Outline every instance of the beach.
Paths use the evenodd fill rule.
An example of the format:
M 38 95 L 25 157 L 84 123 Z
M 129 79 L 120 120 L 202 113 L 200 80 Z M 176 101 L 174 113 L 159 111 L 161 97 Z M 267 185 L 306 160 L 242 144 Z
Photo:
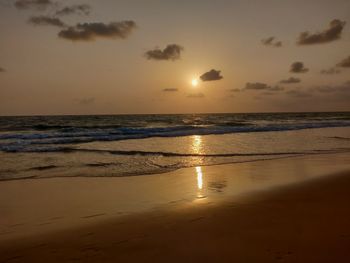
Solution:
M 0 28 L 3 36 L 0 42 L 0 263 L 145 263 L 264 263 L 279 262 L 302 263 L 350 263 L 350 34 L 350 0 L 272 1 L 219 0 L 215 1 L 131 1 L 0 0 Z
M 235 164 L 187 168 L 158 175 L 118 178 L 64 178 L 34 179 L 0 182 L 0 206 L 2 211 L 0 245 L 0 262 L 213 262 L 347 262 L 350 258 L 350 209 L 348 203 L 350 196 L 350 157 L 347 153 L 339 154 L 321 154 Z

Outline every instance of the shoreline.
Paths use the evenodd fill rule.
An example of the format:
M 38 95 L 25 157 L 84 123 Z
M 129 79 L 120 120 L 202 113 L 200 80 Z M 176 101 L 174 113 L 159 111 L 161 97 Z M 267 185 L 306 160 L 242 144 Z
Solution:
M 350 253 L 345 248 L 350 246 L 350 209 L 347 202 L 350 198 L 350 156 L 346 154 L 299 157 L 261 162 L 203 167 L 199 169 L 187 168 L 166 174 L 141 177 L 100 179 L 88 178 L 74 178 L 17 181 L 0 183 L 0 207 L 3 212 L 12 213 L 7 223 L 2 220 L 2 229 L 0 237 L 0 262 L 38 262 L 43 259 L 49 262 L 68 262 L 74 259 L 85 262 L 143 261 L 164 262 L 177 262 L 181 260 L 203 261 L 218 260 L 222 262 L 271 262 L 281 260 L 288 262 L 344 262 L 350 259 Z M 9 204 L 5 208 L 5 202 L 11 202 L 10 195 L 38 195 L 38 199 Z M 131 198 L 122 188 L 135 191 L 133 200 L 117 202 L 119 198 Z M 52 195 L 45 202 L 41 199 L 44 193 Z M 53 207 L 63 202 L 72 207 Z M 18 211 L 25 203 L 28 207 L 26 211 Z M 130 211 L 120 209 L 123 203 Z M 17 231 L 22 235 L 16 235 L 8 231 Z M 66 215 L 70 216 L 75 220 L 67 220 Z M 60 221 L 61 228 L 55 226 Z M 35 223 L 31 228 L 29 222 Z

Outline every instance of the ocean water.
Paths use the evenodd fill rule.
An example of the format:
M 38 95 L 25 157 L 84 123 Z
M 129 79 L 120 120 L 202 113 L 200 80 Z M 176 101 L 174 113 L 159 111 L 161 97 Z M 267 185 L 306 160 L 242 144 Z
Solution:
M 120 115 L 98 116 L 46 116 L 24 117 L 0 117 L 0 180 L 8 180 L 32 178 L 90 176 L 98 177 L 111 176 L 131 176 L 161 173 L 181 168 L 228 163 L 247 162 L 312 154 L 322 154 L 344 152 L 350 152 L 350 112 L 338 112 L 336 113 L 274 113 L 252 114 L 197 114 L 175 115 Z

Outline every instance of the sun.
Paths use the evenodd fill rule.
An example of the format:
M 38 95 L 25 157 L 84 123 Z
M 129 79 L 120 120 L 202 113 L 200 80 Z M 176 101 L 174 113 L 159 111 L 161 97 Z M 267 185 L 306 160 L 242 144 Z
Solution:
M 197 79 L 192 79 L 191 83 L 193 87 L 199 86 L 197 85 L 199 84 Z

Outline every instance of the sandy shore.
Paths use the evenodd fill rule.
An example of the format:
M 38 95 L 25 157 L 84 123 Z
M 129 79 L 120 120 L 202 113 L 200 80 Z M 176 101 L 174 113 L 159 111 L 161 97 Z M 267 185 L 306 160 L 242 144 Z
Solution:
M 109 204 L 101 204 L 104 194 L 117 205 L 129 202 L 115 201 L 121 196 L 130 197 L 120 189 L 114 197 L 107 186 L 116 181 L 107 181 L 95 185 L 95 179 L 89 182 L 90 195 L 73 195 L 68 188 L 63 191 L 63 185 L 67 182 L 59 179 L 16 182 L 8 182 L 0 184 L 1 197 L 0 208 L 6 218 L 1 219 L 2 229 L 0 240 L 0 262 L 180 262 L 340 262 L 350 262 L 350 173 L 349 156 L 345 154 L 339 155 L 325 155 L 259 162 L 248 164 L 215 166 L 199 169 L 184 169 L 171 174 L 121 180 L 115 189 L 124 188 L 133 180 L 132 184 L 142 184 L 151 188 L 140 195 L 133 193 L 135 203 L 140 203 L 140 199 L 158 189 L 161 194 L 149 197 L 148 202 L 141 207 L 136 206 L 135 211 L 118 215 L 119 208 L 112 213 Z M 52 200 L 39 202 L 39 197 L 33 201 L 13 201 L 10 206 L 5 204 L 11 196 L 21 193 L 23 198 L 43 194 L 38 190 L 44 188 L 52 193 Z M 61 220 L 57 213 L 61 212 L 61 218 L 71 214 L 74 209 L 81 220 L 91 220 L 89 224 L 67 222 L 66 228 L 50 228 L 52 222 Z M 43 205 L 56 205 L 63 201 L 55 196 L 54 187 L 59 187 L 67 205 L 67 210 L 51 208 Z M 36 229 L 19 223 L 36 220 L 36 206 L 43 210 L 39 216 L 51 219 L 46 221 L 36 221 Z M 73 196 L 78 200 L 86 200 L 95 209 L 100 208 L 105 214 L 93 209 L 89 213 L 74 202 Z M 83 178 L 76 181 L 73 188 L 80 187 L 88 180 Z M 39 232 L 39 228 L 46 227 L 45 222 L 51 231 Z M 166 198 L 163 205 L 153 202 L 162 198 Z M 26 211 L 17 211 L 25 205 L 29 206 Z M 170 184 L 172 188 L 160 190 L 164 186 Z M 93 202 L 100 193 L 101 198 Z M 16 235 L 22 232 L 27 235 Z

